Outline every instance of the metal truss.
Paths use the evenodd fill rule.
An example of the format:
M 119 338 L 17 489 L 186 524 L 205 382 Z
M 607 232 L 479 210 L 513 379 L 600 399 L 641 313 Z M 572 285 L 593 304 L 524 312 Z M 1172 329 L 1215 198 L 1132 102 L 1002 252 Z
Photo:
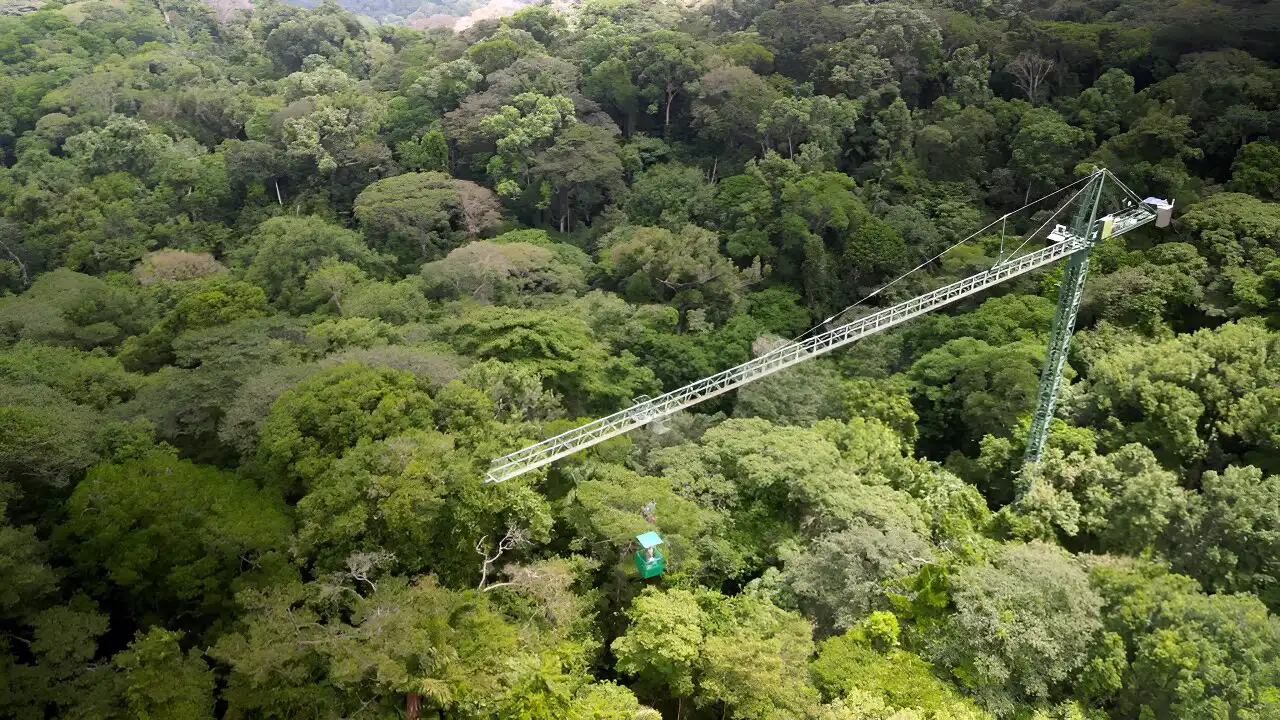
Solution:
M 1097 232 L 1084 236 L 1063 228 L 1056 235 L 1057 242 L 1042 249 L 1001 262 L 987 270 L 842 325 L 780 347 L 762 356 L 657 397 L 643 400 L 624 410 L 591 422 L 492 461 L 485 479 L 487 483 L 503 482 L 614 437 L 815 357 L 820 356 L 864 338 L 984 291 L 997 285 L 1088 249 Z M 1111 236 L 1122 234 L 1156 219 L 1155 208 L 1139 203 L 1109 218 L 1112 223 Z

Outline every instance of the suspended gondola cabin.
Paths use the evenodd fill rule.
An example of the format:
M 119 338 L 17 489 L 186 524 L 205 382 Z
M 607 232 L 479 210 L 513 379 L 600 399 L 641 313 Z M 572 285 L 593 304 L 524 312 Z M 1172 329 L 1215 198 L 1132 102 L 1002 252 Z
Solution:
M 640 547 L 635 553 L 634 559 L 636 568 L 642 578 L 648 579 L 660 575 L 664 570 L 664 557 L 658 548 L 664 542 L 656 532 L 649 531 L 635 537 Z

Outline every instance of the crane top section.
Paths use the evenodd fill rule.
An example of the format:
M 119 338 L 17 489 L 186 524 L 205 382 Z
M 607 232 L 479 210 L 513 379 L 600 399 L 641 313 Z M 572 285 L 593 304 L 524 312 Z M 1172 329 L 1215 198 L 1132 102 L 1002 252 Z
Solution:
M 1104 238 L 1119 236 L 1160 218 L 1163 211 L 1171 212 L 1172 204 L 1155 198 L 1140 200 L 1126 189 L 1129 197 L 1124 208 L 1091 224 L 1084 235 L 1060 225 L 1048 236 L 1052 243 L 1042 249 L 996 262 L 991 268 L 885 309 L 789 343 L 749 361 L 654 398 L 644 399 L 628 408 L 493 460 L 484 480 L 487 484 L 505 481 L 619 435 L 802 362 L 821 355 L 983 291 L 1012 278 L 1021 276 L 1088 248 Z M 1087 178 L 1088 182 L 1077 194 L 1113 175 L 1101 168 Z M 1066 204 L 1051 216 L 1050 221 L 1065 209 Z

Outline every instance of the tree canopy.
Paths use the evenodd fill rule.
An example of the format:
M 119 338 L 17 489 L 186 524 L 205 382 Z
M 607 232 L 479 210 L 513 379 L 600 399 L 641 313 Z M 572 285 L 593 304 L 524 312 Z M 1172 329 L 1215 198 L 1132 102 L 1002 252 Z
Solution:
M 520 2 L 10 0 L 0 4 L 0 717 L 621 720 L 1263 720 L 1280 714 L 1280 125 L 1280 17 L 1268 3 L 759 0 Z M 483 483 L 491 460 L 1046 246 L 1045 231 L 1075 215 L 1072 192 L 1099 165 L 1123 182 L 1098 202 L 1103 216 L 1150 195 L 1174 202 L 1172 223 L 1095 241 L 1045 453 L 1037 464 L 1023 458 L 1063 273 L 1050 265 L 497 484 Z M 657 532 L 665 567 L 649 578 L 638 536 Z

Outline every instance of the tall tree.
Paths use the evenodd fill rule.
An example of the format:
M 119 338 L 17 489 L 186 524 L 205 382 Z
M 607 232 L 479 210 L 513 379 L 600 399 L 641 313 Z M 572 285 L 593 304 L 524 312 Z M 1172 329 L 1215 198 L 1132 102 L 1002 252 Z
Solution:
M 631 66 L 639 88 L 653 103 L 651 112 L 662 112 L 664 130 L 670 128 L 672 111 L 675 101 L 690 92 L 696 81 L 701 76 L 704 53 L 698 42 L 688 34 L 673 30 L 657 30 L 640 36 L 632 47 Z

